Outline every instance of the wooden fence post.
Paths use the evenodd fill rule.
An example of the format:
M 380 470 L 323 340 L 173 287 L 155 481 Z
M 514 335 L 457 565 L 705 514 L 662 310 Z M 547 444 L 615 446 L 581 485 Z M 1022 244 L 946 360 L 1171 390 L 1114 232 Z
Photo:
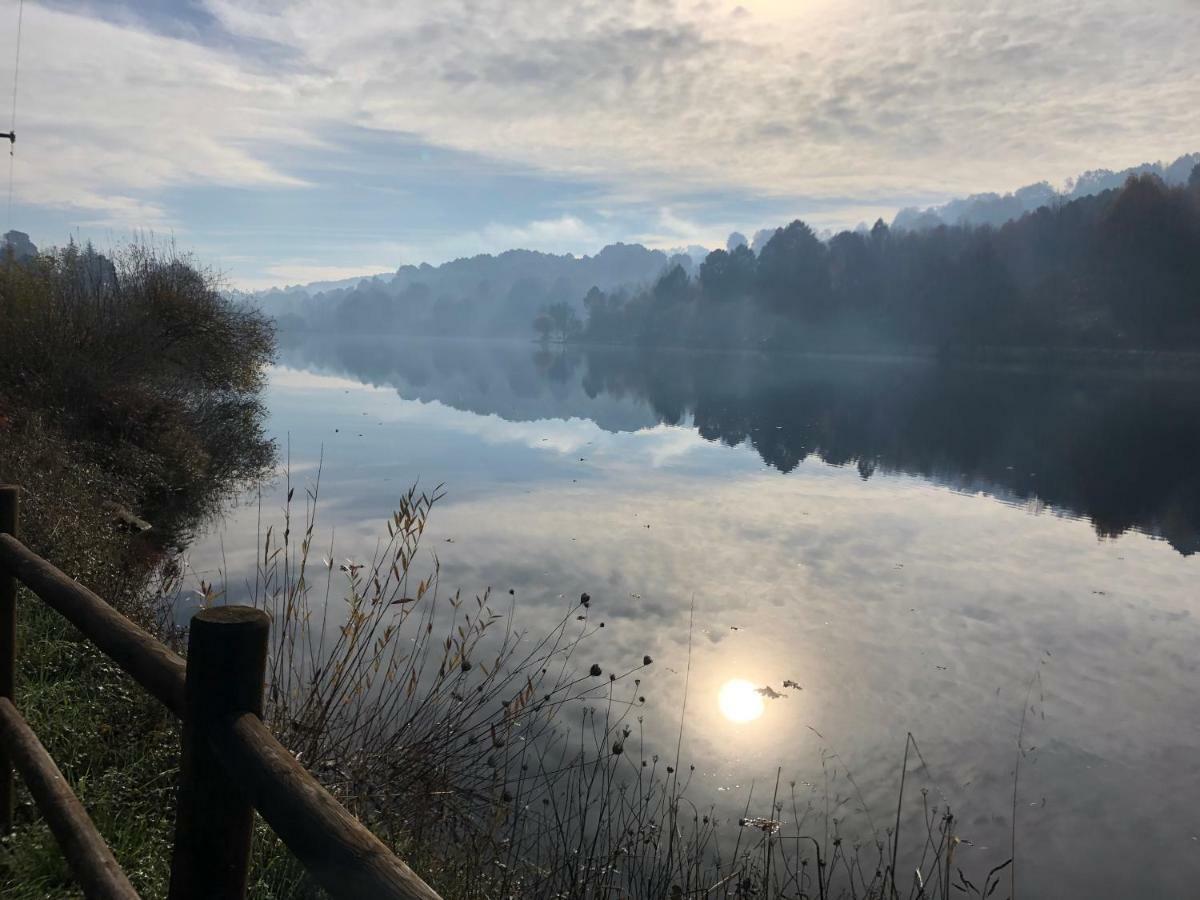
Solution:
M 8 699 L 15 704 L 16 604 L 17 583 L 14 575 L 0 567 L 0 696 Z M 12 760 L 4 749 L 0 746 L 0 834 L 6 834 L 12 829 L 14 806 L 14 780 Z M 0 485 L 0 533 L 7 533 L 19 539 L 19 487 L 12 485 Z
M 262 716 L 264 682 L 269 636 L 269 618 L 265 612 L 248 607 L 230 606 L 205 609 L 191 619 L 187 668 L 180 779 L 169 900 L 241 900 L 245 897 L 254 812 L 248 798 L 235 785 L 233 774 L 225 772 L 209 741 L 214 730 L 230 728 L 236 714 L 248 712 Z

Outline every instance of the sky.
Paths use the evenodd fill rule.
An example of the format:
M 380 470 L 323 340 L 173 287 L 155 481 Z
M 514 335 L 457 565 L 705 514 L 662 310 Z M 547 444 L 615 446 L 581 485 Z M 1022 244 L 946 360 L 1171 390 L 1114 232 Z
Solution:
M 132 3 L 124 0 L 24 0 L 10 226 L 28 232 L 39 246 L 87 239 L 106 249 L 134 239 L 172 240 L 242 289 L 344 277 L 516 247 L 583 254 L 620 239 L 663 248 L 723 244 L 728 234 L 804 219 L 819 229 L 846 227 L 977 191 L 1011 189 L 1043 178 L 1057 184 L 1090 168 L 1119 168 L 1200 150 L 1200 0 L 740 0 L 439 0 L 435 2 L 200 0 Z M 7 130 L 19 0 L 0 0 L 0 127 Z

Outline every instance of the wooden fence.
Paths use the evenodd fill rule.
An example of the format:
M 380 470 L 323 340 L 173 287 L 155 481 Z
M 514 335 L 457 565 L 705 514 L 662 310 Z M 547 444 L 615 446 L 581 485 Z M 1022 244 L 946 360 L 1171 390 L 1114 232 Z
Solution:
M 67 620 L 182 721 L 181 765 L 169 900 L 222 900 L 245 897 L 254 811 L 258 811 L 318 883 L 334 898 L 380 898 L 384 900 L 439 900 L 438 895 L 322 787 L 275 738 L 261 720 L 270 619 L 262 610 L 235 606 L 206 609 L 192 618 L 186 662 L 95 595 L 25 547 L 19 537 L 19 490 L 0 485 L 0 833 L 9 833 L 13 823 L 13 770 L 19 771 L 87 898 L 129 898 L 138 897 L 102 837 L 43 746 L 18 711 L 14 689 L 16 649 L 16 589 L 18 581 Z

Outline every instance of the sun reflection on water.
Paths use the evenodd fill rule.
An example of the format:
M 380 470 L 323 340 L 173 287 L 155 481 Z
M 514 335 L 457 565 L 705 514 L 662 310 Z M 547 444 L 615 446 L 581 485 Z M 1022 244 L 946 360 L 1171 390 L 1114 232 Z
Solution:
M 733 679 L 724 683 L 719 690 L 717 700 L 720 711 L 728 720 L 738 723 L 750 722 L 760 717 L 764 710 L 764 701 L 762 696 L 750 682 L 742 679 Z

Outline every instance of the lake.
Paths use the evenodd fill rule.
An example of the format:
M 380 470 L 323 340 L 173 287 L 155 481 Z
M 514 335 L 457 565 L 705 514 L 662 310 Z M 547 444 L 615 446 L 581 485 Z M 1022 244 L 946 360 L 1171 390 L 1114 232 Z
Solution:
M 1019 733 L 1022 753 L 1016 793 L 1018 887 L 1024 894 L 1104 897 L 1193 895 L 1200 876 L 1200 555 L 1200 382 L 1183 374 L 951 367 L 928 361 L 827 359 L 548 347 L 530 344 L 286 335 L 268 389 L 271 428 L 300 486 L 321 473 L 317 545 L 335 532 L 338 557 L 369 557 L 399 494 L 411 484 L 446 486 L 424 541 L 440 558 L 443 587 L 515 594 L 519 624 L 535 632 L 586 590 L 605 629 L 590 642 L 595 660 L 614 670 L 654 657 L 646 683 L 648 741 L 674 749 L 691 644 L 683 756 L 696 766 L 692 795 L 728 815 L 767 815 L 777 771 L 817 804 L 842 801 L 842 830 L 863 836 L 892 822 L 907 733 L 913 733 L 925 765 L 910 761 L 909 796 L 951 805 L 958 818 L 963 868 L 1003 862 L 1010 850 Z M 193 575 L 224 584 L 231 603 L 247 591 L 262 521 L 278 521 L 285 490 L 282 481 L 243 501 L 188 550 Z

